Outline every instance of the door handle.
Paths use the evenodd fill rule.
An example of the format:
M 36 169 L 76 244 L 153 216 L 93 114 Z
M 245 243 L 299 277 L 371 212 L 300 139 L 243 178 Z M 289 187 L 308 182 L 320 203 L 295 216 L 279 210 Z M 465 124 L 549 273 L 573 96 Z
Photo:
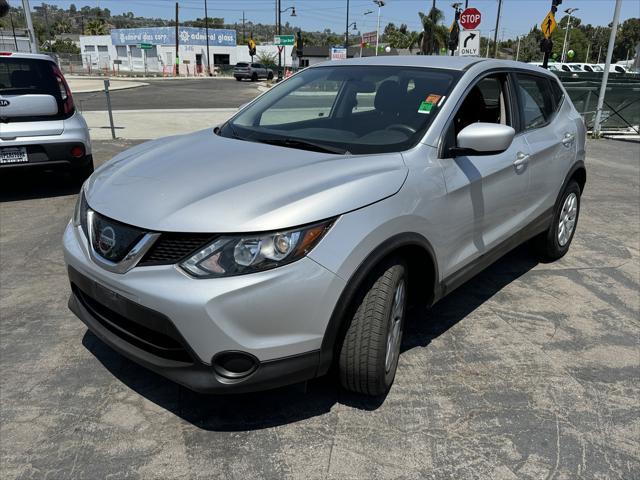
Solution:
M 575 134 L 573 134 L 568 132 L 564 134 L 564 136 L 562 142 L 564 146 L 569 147 L 573 142 L 575 138 Z
M 514 166 L 517 172 L 523 171 L 526 167 L 528 163 L 529 155 L 522 152 L 518 152 L 516 158 L 516 159 L 513 163 Z

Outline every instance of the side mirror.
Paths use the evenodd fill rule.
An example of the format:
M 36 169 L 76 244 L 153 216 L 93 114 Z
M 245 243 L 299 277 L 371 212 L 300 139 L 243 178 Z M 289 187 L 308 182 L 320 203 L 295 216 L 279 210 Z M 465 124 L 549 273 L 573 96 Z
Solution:
M 465 127 L 457 136 L 457 146 L 451 149 L 452 156 L 465 155 L 485 155 L 501 153 L 509 148 L 515 136 L 515 130 L 509 126 L 499 124 L 478 122 Z

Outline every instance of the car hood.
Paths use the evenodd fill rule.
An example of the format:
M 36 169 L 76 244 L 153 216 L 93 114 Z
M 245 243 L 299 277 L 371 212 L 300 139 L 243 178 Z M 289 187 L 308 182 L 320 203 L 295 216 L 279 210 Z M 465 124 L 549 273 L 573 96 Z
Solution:
M 397 193 L 407 176 L 407 170 L 400 153 L 365 156 L 338 155 L 306 151 L 220 137 L 209 129 L 188 135 L 169 137 L 144 143 L 120 154 L 95 171 L 86 185 L 85 193 L 89 206 L 101 214 L 128 224 L 156 231 L 225 233 L 274 230 L 301 225 L 332 217 L 378 201 Z

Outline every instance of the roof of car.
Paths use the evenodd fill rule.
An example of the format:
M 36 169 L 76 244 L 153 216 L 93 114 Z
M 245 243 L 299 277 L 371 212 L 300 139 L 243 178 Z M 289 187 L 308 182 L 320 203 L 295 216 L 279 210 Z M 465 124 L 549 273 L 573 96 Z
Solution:
M 50 56 L 45 54 L 40 54 L 20 52 L 0 52 L 0 58 L 15 58 L 36 59 L 49 61 L 54 62 L 56 61 Z
M 403 66 L 408 67 L 427 67 L 461 71 L 467 70 L 474 65 L 481 64 L 485 69 L 496 68 L 513 68 L 548 72 L 540 67 L 522 62 L 509 60 L 502 60 L 478 57 L 466 56 L 456 56 L 414 55 L 409 55 L 405 56 L 379 56 L 356 58 L 319 63 L 313 66 L 327 65 L 331 64 L 348 66 L 353 65 Z

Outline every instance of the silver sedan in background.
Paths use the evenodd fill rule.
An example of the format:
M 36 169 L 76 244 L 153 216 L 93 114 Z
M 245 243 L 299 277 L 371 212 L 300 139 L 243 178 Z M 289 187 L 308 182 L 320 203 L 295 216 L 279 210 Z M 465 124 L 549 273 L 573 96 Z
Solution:
M 306 380 L 335 370 L 343 388 L 366 395 L 384 395 L 392 385 L 398 363 L 408 302 L 430 306 L 516 246 L 530 239 L 542 258 L 555 261 L 567 252 L 575 233 L 585 181 L 585 125 L 555 75 L 524 63 L 474 58 L 414 56 L 366 58 L 327 63 L 307 68 L 258 97 L 221 126 L 191 134 L 150 141 L 123 152 L 99 168 L 84 185 L 63 240 L 72 292 L 69 306 L 100 339 L 128 358 L 196 391 L 218 393 L 258 390 Z

